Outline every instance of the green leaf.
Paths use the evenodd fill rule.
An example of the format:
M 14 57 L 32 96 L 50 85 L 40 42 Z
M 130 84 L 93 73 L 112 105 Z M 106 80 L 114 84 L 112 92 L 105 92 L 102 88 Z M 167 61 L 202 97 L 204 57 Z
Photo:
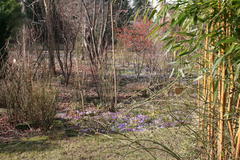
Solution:
M 154 16 L 155 15 L 156 15 L 157 10 L 155 8 L 151 13 L 149 17 L 149 20 L 153 18 Z
M 233 52 L 236 48 L 236 43 L 233 43 L 228 49 L 227 47 L 226 53 L 227 55 Z
M 229 44 L 237 41 L 238 40 L 234 37 L 229 37 L 224 39 L 223 39 L 217 42 L 216 45 L 227 44 Z
M 184 51 L 180 53 L 179 56 L 183 56 L 191 53 L 190 51 Z
M 160 25 L 156 27 L 154 27 L 154 30 L 153 28 L 149 34 L 148 34 L 147 38 L 148 38 L 154 35 L 154 34 L 158 34 L 156 33 L 160 30 L 162 26 Z
M 194 82 L 197 81 L 201 80 L 203 77 L 203 75 L 200 76 L 193 80 Z
M 181 26 L 187 17 L 187 13 L 186 15 L 184 12 L 180 14 L 177 18 L 177 20 L 174 20 L 172 24 L 172 26 L 176 26 L 177 25 Z
M 222 57 L 219 57 L 216 61 L 213 66 L 213 71 L 212 71 L 214 74 L 215 76 L 216 71 L 223 60 L 225 56 L 220 56 Z
M 134 17 L 134 22 L 136 22 L 138 17 L 140 13 L 140 9 L 139 8 L 136 12 L 135 16 Z
M 185 36 L 193 37 L 197 34 L 186 32 L 177 32 L 177 34 Z

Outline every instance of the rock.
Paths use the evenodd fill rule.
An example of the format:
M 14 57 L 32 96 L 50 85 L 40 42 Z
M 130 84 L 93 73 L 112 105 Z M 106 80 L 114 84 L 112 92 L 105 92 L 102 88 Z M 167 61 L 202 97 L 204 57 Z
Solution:
M 31 129 L 30 124 L 26 123 L 20 123 L 18 124 L 14 127 L 18 130 L 22 130 L 22 131 L 26 130 L 30 130 Z

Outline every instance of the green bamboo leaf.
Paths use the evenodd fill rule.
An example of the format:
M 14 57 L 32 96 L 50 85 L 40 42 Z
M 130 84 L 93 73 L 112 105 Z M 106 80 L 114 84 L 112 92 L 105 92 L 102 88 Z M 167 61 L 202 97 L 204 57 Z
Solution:
M 197 25 L 198 19 L 198 17 L 195 13 L 193 19 L 194 25 Z
M 169 30 L 168 32 L 164 34 L 164 36 L 159 40 L 166 41 L 164 40 L 168 39 L 169 36 L 171 32 Z
M 176 51 L 180 50 L 182 45 L 181 44 L 177 44 L 172 47 L 175 51 Z
M 216 43 L 216 45 L 227 44 L 229 44 L 237 41 L 238 40 L 234 37 L 228 37 L 226 38 L 221 40 Z
M 215 76 L 216 70 L 217 70 L 219 66 L 222 62 L 223 61 L 225 56 L 220 56 L 222 57 L 219 57 L 216 61 L 213 66 L 213 70 L 212 71 L 214 74 Z
M 185 36 L 194 37 L 196 35 L 194 33 L 184 32 L 177 32 L 177 34 Z
M 136 22 L 138 17 L 140 13 L 140 9 L 139 8 L 136 12 L 135 16 L 134 17 L 134 22 Z
M 236 45 L 238 44 L 234 43 L 228 48 L 227 47 L 226 53 L 227 55 L 231 53 L 236 49 Z
M 166 49 L 165 54 L 169 53 L 172 49 L 173 46 L 172 45 L 168 45 L 170 46 Z
M 180 57 L 191 53 L 191 51 L 184 51 L 179 54 Z
M 164 48 L 169 48 L 169 46 L 172 50 L 173 44 L 174 39 L 173 41 L 173 39 L 169 39 L 165 44 Z
M 156 16 L 157 10 L 155 8 L 151 13 L 149 17 L 149 20 L 153 18 L 154 16 L 155 14 Z
M 164 24 L 160 25 L 156 26 L 158 27 L 154 27 L 154 30 L 153 28 L 149 34 L 148 34 L 147 38 L 151 37 L 155 34 L 157 34 L 157 32 L 161 29 Z
M 146 24 L 146 20 L 147 21 L 149 17 L 148 17 L 150 10 L 148 7 L 147 10 L 146 8 L 144 12 L 143 16 L 144 14 L 143 20 Z
M 172 24 L 172 26 L 176 26 L 177 25 L 181 26 L 186 19 L 187 18 L 187 14 L 185 14 L 184 12 L 180 14 L 177 18 L 177 20 L 174 20 Z
M 159 40 L 164 41 L 168 42 L 169 40 L 173 40 L 175 39 L 171 36 L 167 36 L 169 37 L 164 37 Z
M 203 75 L 200 75 L 200 76 L 193 80 L 193 82 L 195 82 L 201 80 L 203 77 Z

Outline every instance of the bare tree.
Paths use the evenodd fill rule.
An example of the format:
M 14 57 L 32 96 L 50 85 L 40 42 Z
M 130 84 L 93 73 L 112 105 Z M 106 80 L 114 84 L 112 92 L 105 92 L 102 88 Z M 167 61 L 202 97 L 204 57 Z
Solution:
M 84 38 L 86 43 L 85 46 L 88 52 L 92 65 L 93 65 L 97 68 L 104 60 L 107 48 L 109 44 L 109 38 L 107 34 L 107 29 L 109 29 L 108 22 L 109 24 L 109 3 L 108 1 L 100 0 L 101 1 L 93 0 L 86 3 L 85 0 L 81 0 L 83 7 L 85 11 L 86 25 Z M 88 4 L 93 4 L 93 7 Z
M 85 14 L 84 18 L 85 26 L 85 35 L 84 33 L 85 46 L 84 46 L 87 52 L 89 58 L 91 62 L 91 66 L 93 78 L 96 82 L 97 88 L 97 92 L 100 98 L 104 102 L 110 102 L 113 100 L 112 89 L 112 80 L 110 76 L 107 72 L 108 71 L 107 60 L 107 50 L 111 43 L 111 32 L 110 9 L 110 0 L 107 1 L 103 0 L 91 0 L 86 2 L 85 0 L 81 0 L 81 3 L 84 9 Z
M 56 39 L 57 53 L 57 57 L 62 74 L 64 78 L 65 84 L 68 85 L 72 71 L 73 63 L 73 54 L 75 47 L 77 39 L 78 34 L 80 30 L 80 18 L 78 17 L 79 11 L 80 13 L 78 3 L 75 2 L 77 1 L 72 1 L 66 5 L 64 1 L 64 3 L 59 3 L 55 14 L 55 27 L 57 34 L 56 36 L 55 34 Z M 61 51 L 61 47 L 60 46 L 64 47 L 63 48 L 63 54 L 59 51 Z

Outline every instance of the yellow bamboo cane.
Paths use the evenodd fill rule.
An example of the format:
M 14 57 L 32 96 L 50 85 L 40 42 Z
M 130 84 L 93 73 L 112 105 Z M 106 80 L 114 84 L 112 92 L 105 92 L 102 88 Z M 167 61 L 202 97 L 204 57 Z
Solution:
M 232 113 L 232 109 L 234 94 L 235 85 L 234 84 L 234 79 L 233 70 L 231 62 L 230 58 L 228 61 L 229 65 L 230 79 L 229 90 L 228 99 L 229 97 L 228 106 L 227 112 L 228 112 L 227 120 L 228 128 L 230 136 L 231 141 L 232 153 L 233 155 L 235 151 L 234 147 L 235 145 L 234 138 L 234 133 L 231 117 L 230 113 L 231 115 Z
M 238 127 L 238 130 L 236 136 L 237 142 L 236 145 L 237 143 L 236 148 L 235 160 L 239 160 L 240 158 L 240 127 Z M 240 117 L 239 120 L 238 124 L 240 124 Z
M 215 91 L 214 88 L 214 80 L 212 75 L 208 76 L 210 77 L 209 82 L 209 91 L 210 89 L 209 98 L 209 116 L 210 120 L 209 118 L 210 128 L 209 135 L 211 139 L 210 141 L 211 145 L 211 150 L 210 154 L 212 159 L 216 158 L 215 157 L 214 149 L 215 147 L 215 141 L 214 136 L 215 138 L 214 129 L 215 131 L 214 127 L 215 129 L 214 123 L 215 113 L 214 96 Z M 209 68 L 213 68 L 214 60 L 215 56 L 214 58 L 214 53 L 211 52 L 209 56 L 209 62 L 210 60 L 209 67 Z
M 217 153 L 218 160 L 224 160 L 224 153 L 225 155 L 224 148 L 224 122 L 225 122 L 224 118 L 226 103 L 226 90 L 225 86 L 226 78 L 226 65 L 224 61 L 223 61 L 218 70 L 219 74 L 219 89 L 219 113 L 218 128 L 219 132 L 218 133 Z M 223 23 L 220 21 L 218 29 L 222 29 L 225 27 L 225 23 Z M 223 50 L 225 49 L 220 49 L 219 53 L 219 57 L 224 56 L 225 51 Z M 218 5 L 220 11 L 222 7 L 221 0 L 218 0 Z M 224 17 L 219 17 L 222 19 L 219 20 L 225 20 L 223 18 Z
M 235 160 L 239 160 L 240 158 L 240 118 L 239 116 L 238 123 L 238 128 L 235 138 L 236 136 L 236 147 L 235 156 Z M 238 112 L 239 114 L 240 110 L 240 94 L 239 94 L 236 107 L 236 112 Z M 235 123 L 233 127 L 236 128 L 236 124 Z

